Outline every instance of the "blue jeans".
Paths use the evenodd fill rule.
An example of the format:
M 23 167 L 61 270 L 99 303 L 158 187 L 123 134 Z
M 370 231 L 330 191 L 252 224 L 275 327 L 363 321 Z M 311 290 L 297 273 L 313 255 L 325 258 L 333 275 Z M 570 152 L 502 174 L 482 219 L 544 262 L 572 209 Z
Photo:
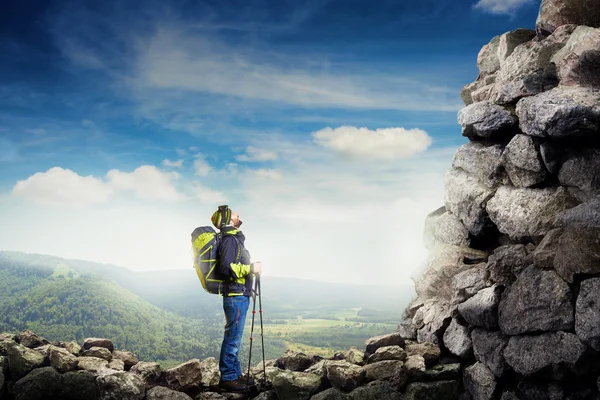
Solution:
M 234 296 L 230 297 L 223 297 L 223 307 L 226 319 L 226 323 L 224 331 L 224 338 L 222 344 L 220 355 L 219 367 L 221 374 L 221 379 L 225 381 L 236 380 L 238 376 L 242 375 L 242 371 L 238 355 L 242 345 L 242 339 L 247 311 L 248 311 L 250 299 L 245 296 Z

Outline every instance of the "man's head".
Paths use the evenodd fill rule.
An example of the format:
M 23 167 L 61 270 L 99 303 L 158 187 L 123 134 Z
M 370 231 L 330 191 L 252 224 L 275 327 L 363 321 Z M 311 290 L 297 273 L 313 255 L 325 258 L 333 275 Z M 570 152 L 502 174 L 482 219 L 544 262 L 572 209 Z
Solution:
M 238 214 L 232 211 L 229 207 L 225 206 L 221 206 L 218 210 L 214 212 L 211 218 L 212 223 L 216 228 L 220 229 L 222 225 L 226 226 L 231 225 L 238 229 L 242 223 Z

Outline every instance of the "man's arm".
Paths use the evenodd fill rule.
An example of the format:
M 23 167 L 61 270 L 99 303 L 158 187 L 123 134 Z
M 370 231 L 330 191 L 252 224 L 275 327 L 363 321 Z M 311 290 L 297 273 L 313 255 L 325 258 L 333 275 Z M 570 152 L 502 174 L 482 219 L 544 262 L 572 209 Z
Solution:
M 219 265 L 219 270 L 223 275 L 227 276 L 230 280 L 235 281 L 245 277 L 251 273 L 253 273 L 253 267 L 249 264 L 243 264 L 237 260 L 238 248 L 238 242 L 233 236 L 224 235 L 219 251 L 220 252 Z

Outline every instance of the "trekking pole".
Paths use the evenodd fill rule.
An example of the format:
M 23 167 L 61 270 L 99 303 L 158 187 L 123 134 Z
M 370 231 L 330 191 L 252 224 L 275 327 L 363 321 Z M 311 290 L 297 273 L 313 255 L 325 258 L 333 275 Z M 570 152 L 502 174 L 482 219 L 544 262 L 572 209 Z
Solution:
M 261 295 L 262 293 L 260 277 L 260 273 L 256 278 L 257 280 L 257 285 L 259 301 L 259 309 L 260 323 L 261 345 L 262 349 L 263 367 L 263 377 L 266 383 L 267 381 L 266 371 L 265 350 L 264 344 L 263 327 L 263 322 L 262 297 Z
M 249 362 L 248 363 L 247 384 L 246 389 L 247 393 L 249 391 L 250 381 L 250 376 L 251 360 L 252 354 L 253 334 L 254 326 L 256 310 L 256 297 L 257 283 L 256 278 L 253 284 L 254 287 L 252 292 L 253 302 L 252 319 L 250 337 Z

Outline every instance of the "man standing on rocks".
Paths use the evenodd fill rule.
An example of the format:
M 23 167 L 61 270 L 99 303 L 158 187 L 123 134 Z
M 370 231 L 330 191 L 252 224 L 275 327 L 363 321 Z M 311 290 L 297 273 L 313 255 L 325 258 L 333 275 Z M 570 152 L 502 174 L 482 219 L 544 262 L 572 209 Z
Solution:
M 239 229 L 242 223 L 238 214 L 228 208 L 217 210 L 212 216 L 211 220 L 214 226 L 221 230 L 222 236 L 218 250 L 219 256 L 218 268 L 221 275 L 226 279 L 223 292 L 223 307 L 226 319 L 224 334 L 220 355 L 219 367 L 221 374 L 220 388 L 226 391 L 239 392 L 245 391 L 247 387 L 247 379 L 243 377 L 242 371 L 239 359 L 239 352 L 241 348 L 245 321 L 252 293 L 252 276 L 262 273 L 262 263 L 259 261 L 251 263 L 250 255 L 244 246 L 245 237 Z

